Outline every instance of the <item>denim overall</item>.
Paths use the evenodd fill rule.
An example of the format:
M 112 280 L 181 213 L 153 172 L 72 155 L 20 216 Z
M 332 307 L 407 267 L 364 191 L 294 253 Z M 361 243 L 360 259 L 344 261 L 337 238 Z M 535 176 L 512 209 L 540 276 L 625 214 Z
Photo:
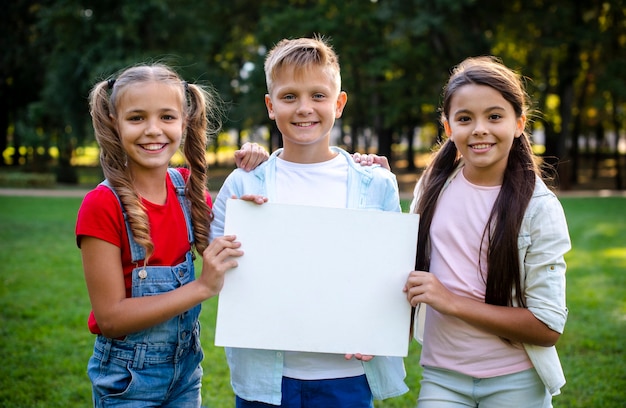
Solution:
M 139 332 L 129 334 L 124 339 L 110 339 L 98 334 L 94 347 L 94 352 L 88 363 L 88 374 L 92 382 L 94 407 L 200 407 L 203 352 L 200 345 L 200 328 L 198 320 L 201 304 L 167 321 Z M 187 253 L 185 261 L 175 266 L 143 266 L 141 261 L 145 258 L 145 249 L 135 242 L 122 205 L 131 250 L 132 260 L 138 266 L 132 270 L 132 297 L 150 296 L 168 292 L 195 280 L 192 250 Z M 181 175 L 176 169 L 169 169 L 170 177 L 177 191 L 177 196 L 186 220 L 189 242 L 193 243 L 193 231 L 188 203 L 184 195 L 185 185 Z M 106 179 L 102 184 L 111 188 Z

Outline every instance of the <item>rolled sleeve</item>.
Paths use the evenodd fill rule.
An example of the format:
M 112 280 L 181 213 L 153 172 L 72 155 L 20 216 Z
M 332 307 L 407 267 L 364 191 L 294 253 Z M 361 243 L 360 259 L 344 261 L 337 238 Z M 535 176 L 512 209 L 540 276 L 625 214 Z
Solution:
M 382 196 L 382 211 L 401 212 L 402 210 L 400 205 L 399 190 L 396 178 L 394 174 L 385 169 L 380 168 L 375 170 L 376 174 L 380 175 L 374 179 L 376 180 L 380 180 L 380 186 L 375 189 L 370 189 L 377 192 L 375 197 L 380 201 Z
M 568 311 L 566 306 L 565 281 L 566 264 L 563 256 L 570 250 L 571 245 L 565 216 L 561 205 L 556 196 L 550 193 L 537 198 L 535 204 L 525 216 L 518 241 L 520 253 L 520 257 L 525 275 L 524 280 L 524 295 L 527 307 L 536 317 L 554 331 L 562 333 L 567 319 Z

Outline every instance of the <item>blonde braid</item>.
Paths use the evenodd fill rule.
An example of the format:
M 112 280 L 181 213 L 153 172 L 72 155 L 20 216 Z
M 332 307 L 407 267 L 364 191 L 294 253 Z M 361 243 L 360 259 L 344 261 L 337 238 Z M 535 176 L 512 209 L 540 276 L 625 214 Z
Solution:
M 207 171 L 206 149 L 209 132 L 214 133 L 218 131 L 220 126 L 219 115 L 219 110 L 214 102 L 216 100 L 212 94 L 199 86 L 191 84 L 186 85 L 188 96 L 188 109 L 186 135 L 184 143 L 184 154 L 190 169 L 190 175 L 187 185 L 186 194 L 191 204 L 191 210 L 196 250 L 201 254 L 208 245 L 209 227 L 213 217 L 212 211 L 206 203 Z M 209 121 L 209 115 L 213 120 Z
M 116 107 L 116 101 L 126 85 L 133 84 L 137 81 L 146 80 L 150 77 L 149 67 L 135 67 L 123 72 L 117 80 L 103 81 L 95 85 L 90 94 L 90 111 L 96 139 L 100 147 L 100 162 L 104 175 L 116 192 L 127 214 L 127 218 L 135 241 L 146 250 L 145 263 L 149 259 L 155 249 L 151 237 L 148 216 L 142 203 L 134 188 L 130 174 L 127 168 L 127 156 L 116 128 L 113 118 L 117 116 Z M 112 91 L 110 97 L 108 91 Z
M 159 64 L 134 66 L 122 72 L 116 80 L 103 81 L 95 85 L 90 95 L 90 108 L 96 139 L 100 146 L 100 159 L 105 177 L 116 191 L 127 213 L 129 223 L 136 242 L 146 250 L 145 263 L 155 250 L 150 234 L 149 220 L 145 209 L 134 187 L 130 173 L 127 168 L 127 155 L 123 147 L 113 119 L 117 117 L 116 106 L 117 100 L 127 87 L 142 82 L 153 81 L 166 82 L 180 89 L 186 124 L 184 147 L 184 154 L 190 169 L 190 174 L 186 189 L 186 196 L 190 203 L 196 250 L 201 254 L 208 245 L 209 228 L 213 215 L 206 202 L 207 170 L 206 151 L 207 137 L 216 133 L 220 130 L 222 112 L 218 95 L 197 85 L 186 84 L 170 67 Z

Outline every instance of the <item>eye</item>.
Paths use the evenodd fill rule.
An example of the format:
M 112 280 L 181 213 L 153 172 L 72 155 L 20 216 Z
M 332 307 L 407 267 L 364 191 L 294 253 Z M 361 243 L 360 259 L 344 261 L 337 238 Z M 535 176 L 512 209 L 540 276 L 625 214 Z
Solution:
M 457 117 L 457 121 L 463 123 L 469 122 L 471 120 L 470 116 L 463 115 L 465 116 L 461 116 Z
M 128 121 L 139 121 L 143 120 L 143 116 L 137 115 L 132 115 L 127 118 Z
M 320 100 L 325 98 L 325 94 L 320 93 L 316 93 L 313 95 L 313 99 L 316 100 Z
M 290 101 L 295 100 L 295 95 L 291 94 L 284 94 L 281 99 L 285 100 L 286 101 Z
M 502 118 L 502 116 L 501 115 L 497 113 L 492 113 L 494 114 L 490 114 L 489 117 L 490 120 L 498 120 Z

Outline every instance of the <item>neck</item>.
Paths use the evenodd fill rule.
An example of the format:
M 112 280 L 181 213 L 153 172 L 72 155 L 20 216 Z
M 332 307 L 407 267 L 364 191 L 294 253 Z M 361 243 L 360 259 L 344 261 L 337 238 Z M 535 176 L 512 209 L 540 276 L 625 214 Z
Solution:
M 279 157 L 282 159 L 290 162 L 307 164 L 324 162 L 332 159 L 339 154 L 331 150 L 327 145 L 322 148 L 315 149 L 310 146 L 289 147 L 285 146 Z
M 152 203 L 160 205 L 164 205 L 167 198 L 166 177 L 167 169 L 164 171 L 140 172 L 133 172 L 132 179 L 133 177 L 133 185 L 135 190 L 140 197 Z

